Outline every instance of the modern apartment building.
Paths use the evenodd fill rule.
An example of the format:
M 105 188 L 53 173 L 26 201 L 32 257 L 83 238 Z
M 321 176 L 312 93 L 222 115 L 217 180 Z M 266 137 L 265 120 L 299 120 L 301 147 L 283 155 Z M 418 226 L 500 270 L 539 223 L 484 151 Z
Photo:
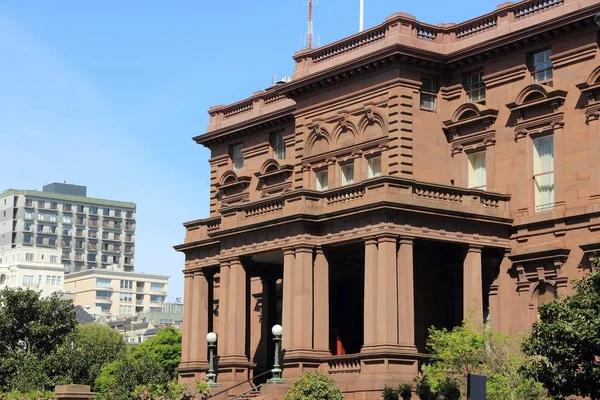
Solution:
M 22 247 L 3 251 L 0 251 L 0 290 L 7 288 L 18 288 L 29 289 L 41 292 L 41 296 L 47 296 L 55 292 L 64 293 L 64 268 L 60 261 L 61 251 L 56 249 L 44 248 L 34 248 Z
M 145 312 L 138 314 L 138 319 L 148 322 L 158 327 L 169 326 L 173 326 L 178 329 L 182 329 L 184 304 L 180 301 L 173 302 L 169 302 L 165 303 L 160 311 L 155 307 Z
M 179 371 L 182 380 L 203 378 L 207 367 L 206 332 L 218 333 L 218 383 L 232 395 L 250 388 L 245 380 L 273 367 L 272 325 L 282 323 L 283 375 L 288 385 L 304 371 L 319 368 L 335 379 L 348 400 L 380 399 L 383 386 L 411 381 L 427 358 L 428 327 L 452 328 L 468 318 L 502 332 L 517 333 L 530 328 L 542 303 L 572 292 L 571 281 L 600 249 L 600 99 L 599 0 L 530 0 L 502 3 L 492 12 L 462 23 L 430 25 L 404 13 L 393 14 L 380 25 L 326 46 L 296 52 L 293 78 L 231 105 L 211 107 L 207 132 L 193 139 L 210 150 L 210 205 L 207 218 L 185 222 L 186 241 L 175 248 L 185 254 L 185 300 L 182 360 Z M 278 400 L 287 386 L 266 383 L 260 390 Z
M 116 201 L 87 197 L 87 187 L 62 183 L 53 183 L 43 187 L 43 191 L 21 190 L 9 189 L 0 194 L 0 251 L 23 247 L 56 248 L 61 250 L 60 261 L 65 267 L 67 272 L 76 272 L 94 268 L 119 267 L 126 271 L 133 271 L 134 263 L 136 212 L 136 203 Z
M 73 297 L 74 304 L 83 307 L 98 307 L 101 313 L 108 318 L 129 317 L 142 312 L 161 312 L 166 301 L 168 285 L 168 276 L 102 269 L 93 269 L 84 271 L 76 272 L 65 275 L 65 291 L 70 292 Z

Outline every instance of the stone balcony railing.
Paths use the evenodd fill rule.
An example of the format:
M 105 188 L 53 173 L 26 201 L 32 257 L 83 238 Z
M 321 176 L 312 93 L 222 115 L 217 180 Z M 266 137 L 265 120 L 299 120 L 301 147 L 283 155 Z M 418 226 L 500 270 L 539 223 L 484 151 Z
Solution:
M 230 230 L 260 224 L 266 224 L 283 217 L 297 216 L 318 217 L 329 214 L 351 212 L 353 208 L 372 206 L 378 204 L 397 206 L 405 208 L 425 209 L 450 214 L 471 215 L 478 218 L 487 218 L 493 220 L 508 220 L 510 216 L 509 206 L 510 196 L 496 193 L 421 182 L 403 178 L 384 176 L 355 184 L 320 192 L 302 189 L 288 192 L 280 196 L 242 204 L 220 209 L 220 216 L 185 223 L 188 231 L 186 242 L 204 240 Z
M 499 5 L 494 11 L 479 17 L 457 24 L 453 23 L 433 25 L 417 21 L 414 16 L 402 13 L 396 13 L 387 18 L 382 24 L 336 42 L 314 49 L 301 50 L 295 54 L 296 67 L 293 76 L 293 80 L 340 65 L 345 64 L 356 58 L 363 57 L 394 45 L 401 45 L 443 55 L 450 55 L 480 44 L 483 45 L 504 35 L 508 35 L 594 4 L 595 0 L 527 0 L 515 3 L 509 1 Z

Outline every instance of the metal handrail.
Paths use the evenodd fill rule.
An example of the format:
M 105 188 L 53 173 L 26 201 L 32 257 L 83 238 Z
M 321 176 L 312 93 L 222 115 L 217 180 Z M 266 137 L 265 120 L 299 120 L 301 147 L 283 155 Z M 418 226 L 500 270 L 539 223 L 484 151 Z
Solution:
M 262 384 L 260 384 L 244 392 L 239 394 L 229 400 L 244 399 L 248 398 L 245 396 L 249 394 L 249 393 L 259 391 L 262 386 Z
M 252 390 L 254 390 L 261 385 L 255 386 L 250 382 L 253 380 L 271 373 L 271 369 L 263 372 L 244 381 L 240 382 L 235 385 L 221 391 L 214 394 L 212 394 L 207 398 L 211 398 L 217 396 L 230 390 L 246 383 L 250 383 L 251 387 L 252 385 Z

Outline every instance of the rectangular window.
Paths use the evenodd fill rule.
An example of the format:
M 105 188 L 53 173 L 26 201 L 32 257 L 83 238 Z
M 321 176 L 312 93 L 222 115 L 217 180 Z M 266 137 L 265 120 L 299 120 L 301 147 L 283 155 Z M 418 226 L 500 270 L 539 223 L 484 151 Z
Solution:
M 420 103 L 422 108 L 431 109 L 436 109 L 437 85 L 435 78 L 423 76 L 421 79 L 422 81 L 421 91 L 420 98 Z
M 101 312 L 104 313 L 110 313 L 110 304 L 100 303 L 95 303 L 96 307 L 100 308 Z
M 25 222 L 24 225 L 24 231 L 32 231 L 32 223 L 29 222 Z
M 27 244 L 31 244 L 32 242 L 32 235 L 30 234 L 24 234 L 23 238 L 23 242 Z
M 164 301 L 164 296 L 152 295 L 150 297 L 150 302 L 153 303 L 163 303 Z
M 50 262 L 53 263 L 57 263 L 58 261 L 58 257 L 54 255 L 50 256 Z
M 534 82 L 542 82 L 552 80 L 553 75 L 552 66 L 552 62 L 550 59 L 551 54 L 551 50 L 550 49 L 533 54 L 531 60 L 532 63 L 533 77 Z
M 472 102 L 480 101 L 485 99 L 485 87 L 483 79 L 483 71 L 472 73 L 466 76 L 466 89 L 469 101 Z
M 34 254 L 32 253 L 26 253 L 26 261 L 32 261 L 30 262 L 34 261 Z
M 107 291 L 103 291 L 97 290 L 96 293 L 96 299 L 110 299 L 111 295 L 111 292 Z
M 120 288 L 122 289 L 126 289 L 131 290 L 133 287 L 133 281 L 129 280 L 121 280 L 120 283 Z
M 121 217 L 121 215 L 122 211 L 118 209 L 117 209 L 114 211 L 115 217 Z
M 45 208 L 45 201 L 38 200 L 37 204 L 38 206 L 38 208 Z
M 23 275 L 23 286 L 27 288 L 30 287 L 35 287 L 37 286 L 35 282 L 35 276 L 31 275 Z
M 111 279 L 105 278 L 96 278 L 96 286 L 99 287 L 111 287 Z
M 77 208 L 77 212 L 79 213 L 83 213 L 84 211 L 84 206 L 82 205 L 78 205 Z
M 45 221 L 46 219 L 45 214 L 41 212 L 38 212 L 38 216 L 37 217 L 39 221 Z
M 33 201 L 30 199 L 26 199 L 25 204 L 26 207 L 33 207 Z
M 131 211 L 127 211 L 126 214 L 126 218 L 133 218 L 133 212 Z
M 554 204 L 554 168 L 553 145 L 553 136 L 549 135 L 543 137 L 535 138 L 533 142 L 534 152 L 533 168 L 534 172 L 535 200 L 535 205 L 536 211 L 540 211 L 552 209 Z
M 319 171 L 318 170 L 315 174 L 315 186 L 316 190 L 321 191 L 328 190 L 328 171 L 329 170 L 326 169 Z
M 87 261 L 94 262 L 96 261 L 96 254 L 88 254 L 87 257 Z
M 378 156 L 376 157 L 372 157 L 368 159 L 368 178 L 372 178 L 377 177 L 381 175 L 381 158 L 382 157 Z
M 90 206 L 89 209 L 89 214 L 93 214 L 94 215 L 98 214 L 98 207 L 92 206 Z
M 26 210 L 24 214 L 24 218 L 27 219 L 33 219 L 33 212 L 30 210 Z
M 270 144 L 272 148 L 274 153 L 275 159 L 282 160 L 286 158 L 286 150 L 284 140 L 284 131 L 280 131 L 276 132 L 272 132 L 270 135 Z
M 110 209 L 108 208 L 103 208 L 103 215 L 105 216 L 109 216 L 110 213 Z
M 347 163 L 349 164 L 341 165 L 340 169 L 341 175 L 341 186 L 349 185 L 350 184 L 354 183 L 354 164 L 352 163 Z
M 151 291 L 163 291 L 164 289 L 164 284 L 162 283 L 151 283 L 150 288 Z
M 53 210 L 57 210 L 57 202 L 51 202 L 50 207 Z
M 486 190 L 486 152 L 480 152 L 476 153 L 468 154 L 469 170 L 468 180 L 469 184 L 469 188 L 473 188 L 482 190 Z
M 244 167 L 244 160 L 242 150 L 242 144 L 239 144 L 231 146 L 230 151 L 230 155 L 233 165 L 233 169 L 237 171 L 242 171 Z
M 132 300 L 132 293 L 120 293 L 120 301 L 125 302 L 131 302 Z
M 63 215 L 63 223 L 70 224 L 72 223 L 72 219 L 71 215 Z
M 63 211 L 70 212 L 71 212 L 72 209 L 72 205 L 68 203 L 65 203 L 63 206 Z

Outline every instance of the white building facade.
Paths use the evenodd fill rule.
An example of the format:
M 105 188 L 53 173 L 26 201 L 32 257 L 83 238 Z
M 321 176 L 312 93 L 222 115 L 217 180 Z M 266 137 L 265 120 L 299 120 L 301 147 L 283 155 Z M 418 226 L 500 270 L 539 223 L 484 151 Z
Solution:
M 42 296 L 47 296 L 56 292 L 64 293 L 64 267 L 61 262 L 61 251 L 57 249 L 43 248 L 35 248 L 17 248 L 0 252 L 0 290 L 7 287 L 29 289 L 41 292 Z

